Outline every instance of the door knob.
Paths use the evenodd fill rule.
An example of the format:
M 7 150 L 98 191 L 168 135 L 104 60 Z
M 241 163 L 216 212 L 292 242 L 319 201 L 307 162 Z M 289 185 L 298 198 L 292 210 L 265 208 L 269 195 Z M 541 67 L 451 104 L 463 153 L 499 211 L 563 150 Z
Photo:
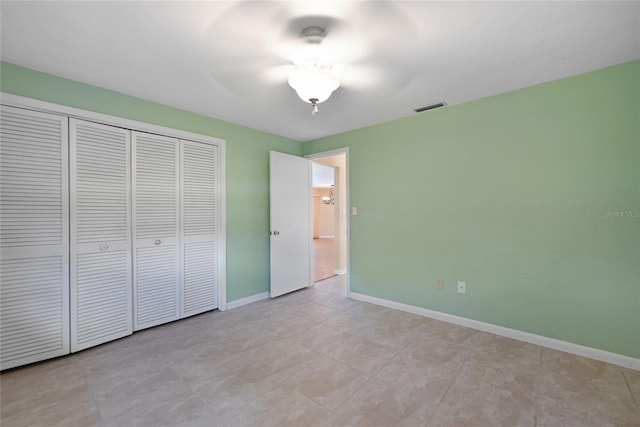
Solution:
M 276 230 L 275 229 L 272 233 L 272 235 L 276 235 L 276 236 L 280 234 L 280 232 Z
M 154 244 L 155 243 L 157 245 L 161 244 L 161 240 L 155 240 Z

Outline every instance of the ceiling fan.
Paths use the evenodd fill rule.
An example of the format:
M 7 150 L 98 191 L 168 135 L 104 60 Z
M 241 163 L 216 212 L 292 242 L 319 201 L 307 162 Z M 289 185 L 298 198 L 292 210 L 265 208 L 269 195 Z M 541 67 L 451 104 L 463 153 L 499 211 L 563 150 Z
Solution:
M 397 3 L 381 1 L 370 2 L 300 1 L 294 2 L 235 2 L 211 26 L 211 35 L 225 35 L 212 39 L 211 48 L 216 65 L 211 73 L 222 86 L 239 93 L 264 89 L 264 84 L 285 88 L 287 82 L 302 101 L 311 104 L 313 116 L 318 113 L 318 104 L 326 101 L 336 90 L 344 90 L 355 96 L 382 84 L 394 92 L 409 84 L 415 72 L 411 64 L 416 27 L 408 16 Z
M 303 29 L 301 35 L 302 44 L 292 59 L 295 68 L 290 73 L 288 79 L 289 84 L 303 101 L 308 102 L 312 105 L 312 115 L 318 114 L 318 104 L 326 101 L 329 97 L 340 85 L 340 76 L 339 65 L 332 56 L 331 52 L 321 44 L 327 32 L 324 28 L 317 26 L 310 26 Z

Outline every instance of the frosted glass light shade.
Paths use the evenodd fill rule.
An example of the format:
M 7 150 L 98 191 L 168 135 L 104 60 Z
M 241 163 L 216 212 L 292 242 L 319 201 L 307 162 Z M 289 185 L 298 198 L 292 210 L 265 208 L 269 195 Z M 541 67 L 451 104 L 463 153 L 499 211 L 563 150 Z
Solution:
M 312 68 L 297 68 L 293 71 L 288 80 L 289 85 L 295 90 L 300 98 L 307 103 L 311 103 L 311 99 L 317 99 L 317 103 L 321 103 L 327 100 L 333 91 L 335 91 L 340 85 L 340 81 L 327 70 L 314 67 Z

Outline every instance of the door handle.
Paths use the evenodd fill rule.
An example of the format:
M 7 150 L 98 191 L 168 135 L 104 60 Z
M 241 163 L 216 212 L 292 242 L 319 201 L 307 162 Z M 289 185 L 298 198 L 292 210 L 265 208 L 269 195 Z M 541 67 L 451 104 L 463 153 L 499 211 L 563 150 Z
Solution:
M 272 230 L 274 231 L 270 233 L 275 236 L 276 236 L 280 234 L 280 232 L 276 230 Z
M 161 244 L 161 240 L 155 240 L 154 244 L 155 243 L 157 245 Z

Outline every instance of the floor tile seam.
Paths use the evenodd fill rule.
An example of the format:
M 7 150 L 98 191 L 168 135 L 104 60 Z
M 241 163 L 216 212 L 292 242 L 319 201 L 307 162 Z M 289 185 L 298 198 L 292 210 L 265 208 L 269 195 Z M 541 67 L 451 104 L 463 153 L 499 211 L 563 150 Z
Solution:
M 219 409 L 212 402 L 210 403 L 208 399 L 204 398 L 200 393 L 195 390 L 187 383 L 189 390 L 191 390 L 194 395 L 208 407 L 212 409 L 216 413 Z M 243 410 L 247 407 L 252 404 L 260 398 L 260 396 L 258 396 L 247 402 L 243 401 L 243 405 L 240 407 L 235 409 L 234 412 L 238 412 Z
M 535 401 L 536 407 L 534 418 L 536 427 L 538 426 L 538 420 L 541 414 L 539 414 L 540 403 L 541 389 L 543 377 L 543 360 L 544 348 L 540 347 L 540 353 L 538 359 L 539 359 L 538 364 L 538 372 L 536 386 L 536 397 Z
M 96 396 L 97 390 L 95 389 L 96 385 L 90 384 L 87 373 L 86 374 L 84 363 L 83 365 L 79 359 L 78 364 L 82 372 L 85 379 L 85 383 L 86 383 L 90 393 L 92 401 L 97 410 L 103 425 L 108 425 L 107 418 L 104 413 L 102 408 Z
M 204 399 L 196 392 L 193 389 L 188 382 L 185 382 L 186 385 L 188 390 L 190 390 L 193 396 L 194 397 L 198 399 L 205 407 L 215 412 L 216 410 L 215 406 L 212 405 Z
M 556 401 L 562 401 L 571 400 L 572 398 L 579 397 L 579 401 L 582 402 L 584 397 L 598 398 L 598 396 L 604 394 L 599 390 L 593 391 L 585 393 L 581 393 L 568 390 L 569 395 L 568 397 L 561 394 L 546 393 L 541 390 L 538 394 L 538 399 L 545 398 L 550 399 Z M 627 402 L 635 405 L 635 400 L 632 398 L 626 401 Z M 615 399 L 615 402 L 624 404 L 625 400 Z M 574 413 L 574 415 L 580 415 L 575 413 Z
M 369 341 L 387 348 L 392 349 L 399 349 L 400 351 L 404 349 L 410 342 L 409 338 L 403 343 L 399 345 L 394 345 L 386 343 L 384 339 L 380 339 L 376 338 L 371 334 L 365 334 L 363 335 L 358 335 L 358 337 L 363 338 Z
M 370 375 L 365 372 L 362 371 L 356 367 L 348 364 L 348 363 L 342 361 L 333 356 L 328 353 L 323 355 L 327 357 L 328 357 L 337 362 L 346 364 L 346 365 L 360 373 L 361 373 L 364 375 Z M 371 376 L 374 376 L 374 374 L 371 374 Z M 334 348 L 331 352 L 333 352 Z
M 639 402 L 640 397 L 636 398 L 636 397 L 623 370 L 620 370 L 620 374 L 621 374 L 629 392 L 633 401 L 637 404 L 639 408 L 638 410 L 640 413 L 640 400 Z
M 352 334 L 351 333 L 340 329 L 330 325 L 326 325 L 324 322 L 320 323 L 320 324 L 335 331 L 347 334 L 351 337 L 352 337 L 356 336 Z
M 540 405 L 537 396 L 536 397 L 535 405 L 534 420 L 534 427 L 538 427 L 538 426 L 542 427 L 541 423 L 540 425 L 539 422 L 539 407 Z
M 316 288 L 318 289 L 313 289 L 309 290 L 313 293 L 314 297 L 315 295 L 319 295 L 322 297 L 326 297 L 328 298 L 336 296 L 342 296 L 344 297 L 346 295 L 339 293 L 341 292 L 336 292 L 331 290 L 327 290 Z
M 326 321 L 321 323 L 323 325 L 344 333 L 346 333 L 352 336 L 358 336 L 356 335 L 355 335 L 351 332 L 340 328 L 335 326 L 325 324 Z
M 176 370 L 174 367 L 169 367 L 169 370 L 175 375 L 179 378 L 180 378 L 182 382 L 186 385 L 187 389 L 189 390 L 201 400 L 203 400 L 192 387 L 191 384 L 195 382 L 191 381 L 185 381 L 181 375 Z
M 391 357 L 386 360 L 386 362 L 379 366 L 379 367 L 370 375 L 375 377 L 383 368 L 387 367 L 396 356 L 403 350 L 407 347 L 408 343 L 403 346 L 395 351 Z M 391 349 L 395 349 L 392 347 L 385 347 Z
M 395 352 L 391 358 L 390 358 L 385 366 L 392 362 L 401 352 L 411 344 L 411 342 L 410 341 L 405 344 L 399 350 Z
M 550 395 L 546 393 L 538 393 L 538 399 L 544 397 L 556 401 L 564 402 L 566 399 L 561 396 L 556 396 Z M 569 408 L 563 407 L 563 411 L 583 420 L 588 420 L 590 417 L 581 414 L 574 411 Z M 597 414 L 608 416 L 612 413 L 608 411 L 603 412 L 601 411 L 597 411 Z M 640 414 L 637 415 L 640 416 Z
M 3 412 L 0 416 L 0 426 L 8 423 L 11 419 L 15 419 L 26 414 L 28 416 L 37 413 L 37 410 L 43 408 L 34 408 L 31 406 L 5 417 Z M 90 402 L 92 403 L 100 418 L 100 422 L 104 424 L 106 419 L 100 410 L 100 408 L 96 401 L 92 390 L 85 377 L 85 381 L 86 389 L 89 393 Z M 69 396 L 68 396 L 63 399 L 48 403 L 47 410 L 55 409 L 62 403 L 67 400 L 75 400 L 79 395 L 86 394 L 86 392 L 78 391 Z
M 357 338 L 382 347 L 389 350 L 395 350 L 393 354 L 392 359 L 398 353 L 404 349 L 409 343 L 408 342 L 399 346 L 392 345 L 386 344 L 383 343 L 375 340 L 373 340 L 366 335 L 360 335 L 362 334 L 356 335 L 352 334 L 353 336 Z
M 330 305 L 322 302 L 327 300 L 325 299 L 325 300 L 316 301 L 316 303 L 323 305 L 330 308 L 340 310 L 345 312 L 349 310 L 349 308 L 342 308 L 335 305 Z M 332 296 L 326 299 L 328 299 L 333 298 Z
M 292 389 L 288 391 L 292 391 L 294 393 L 299 397 L 310 402 L 319 407 L 319 409 L 326 410 L 330 410 L 332 409 L 328 408 L 316 401 L 312 398 L 305 395 L 294 389 Z
M 487 360 L 487 359 L 478 358 L 475 356 L 481 355 L 482 357 L 482 353 L 472 351 L 468 358 L 464 362 L 465 365 L 468 362 L 473 362 L 475 361 L 479 363 L 494 363 L 501 359 L 501 354 L 499 353 L 491 354 L 496 358 Z M 535 362 L 535 368 L 534 366 L 536 381 L 536 387 L 539 380 L 541 367 L 539 362 Z M 517 356 L 518 360 L 522 359 L 522 357 L 514 353 L 513 356 Z M 500 365 L 501 369 L 504 365 Z M 520 369 L 519 372 L 523 372 Z M 525 363 L 527 362 L 525 359 Z
M 69 399 L 74 399 L 78 396 L 86 393 L 87 389 L 91 395 L 91 400 L 98 410 L 98 406 L 93 393 L 91 385 L 88 380 L 85 372 L 82 365 L 77 361 L 69 361 L 75 364 L 74 369 L 78 369 L 82 373 L 82 377 L 84 381 L 85 390 L 77 390 L 70 394 L 66 396 L 62 397 L 57 397 L 52 400 L 48 400 L 48 406 L 54 407 L 65 401 Z M 31 411 L 34 409 L 30 406 L 20 410 L 14 414 L 10 415 L 9 418 L 13 417 L 19 414 Z M 45 364 L 49 361 L 36 362 L 41 364 Z M 64 356 L 61 357 L 63 358 L 71 357 L 68 355 Z M 0 411 L 6 413 L 6 407 L 4 411 Z M 3 393 L 7 393 L 5 390 Z
M 315 360 L 325 355 L 313 349 L 309 349 L 312 353 L 316 353 L 316 357 L 306 362 L 295 367 L 295 369 L 292 369 L 289 375 L 293 376 L 297 374 L 305 369 Z M 279 386 L 288 379 L 288 375 L 283 375 L 286 370 L 273 373 L 268 372 L 267 370 L 259 366 L 258 368 L 267 374 L 268 378 L 278 376 L 282 376 L 283 377 L 274 382 L 276 386 Z
M 348 308 L 342 308 L 330 307 L 317 301 L 318 300 L 313 300 L 310 305 L 315 305 L 320 306 L 323 308 L 329 308 L 333 310 L 336 310 L 340 312 L 344 312 L 348 310 Z
M 315 323 L 317 326 L 317 324 L 321 324 L 325 321 L 331 318 L 332 315 L 333 317 L 333 313 L 329 315 L 320 317 L 313 318 L 311 317 L 307 317 L 303 316 L 305 320 L 308 320 Z
M 304 400 L 306 400 L 317 406 L 321 409 L 329 409 L 322 405 L 311 398 L 301 393 L 293 387 L 289 386 L 283 386 L 283 382 L 287 379 L 285 377 L 279 381 L 275 383 L 274 387 L 270 390 L 280 387 L 286 391 L 294 393 L 295 395 Z M 261 398 L 261 395 L 252 400 L 247 404 L 243 405 L 242 407 L 237 409 L 236 411 L 245 411 Z
M 363 389 L 377 377 L 374 375 L 368 375 L 364 372 L 360 371 L 355 368 L 332 357 L 328 356 L 329 357 L 337 362 L 342 363 L 351 368 L 355 370 L 363 375 L 365 375 L 366 379 L 364 382 L 345 398 L 339 405 L 332 409 L 326 408 L 328 410 L 333 411 L 337 413 L 339 409 L 347 403 L 352 397 Z
M 304 347 L 317 352 L 321 354 L 322 355 L 326 356 L 340 346 L 342 344 L 336 344 L 329 347 L 326 351 L 322 351 L 316 348 L 309 347 L 306 345 L 300 342 L 298 342 L 298 344 L 303 346 Z
M 478 376 L 473 373 L 465 373 L 464 370 L 460 373 L 462 377 L 478 381 L 486 386 L 497 389 L 507 391 L 513 394 L 517 394 L 521 395 L 526 394 L 526 391 L 518 390 L 513 387 L 509 385 L 498 385 L 486 380 L 480 376 Z M 537 403 L 538 392 L 534 388 L 533 393 L 533 397 L 529 399 Z
M 367 378 L 371 376 L 359 370 L 345 362 L 344 362 L 326 354 L 323 354 L 319 352 L 322 356 L 324 356 L 332 360 L 337 363 L 355 371 L 360 374 L 364 375 Z
M 504 352 L 514 356 L 518 356 L 519 357 L 521 356 L 518 352 L 524 345 L 514 349 L 512 349 L 504 350 Z M 534 344 L 530 344 L 536 347 L 536 349 L 538 349 L 542 350 L 542 347 L 539 346 Z M 542 365 L 542 361 L 540 356 L 538 364 L 541 368 Z M 542 353 L 542 351 L 539 352 Z
M 327 410 L 328 411 L 335 411 L 347 401 L 347 400 L 361 389 L 360 386 L 346 396 L 339 405 L 334 408 L 329 407 L 315 400 L 313 397 L 307 396 L 297 390 L 293 390 L 298 394 L 301 395 L 308 399 L 312 401 L 323 409 Z M 369 377 L 367 377 L 367 378 L 363 384 L 363 385 L 367 383 L 369 381 Z M 357 371 L 360 373 L 362 372 Z
M 463 368 L 466 362 L 463 362 L 460 366 L 451 380 L 445 392 L 440 398 L 434 408 L 433 412 L 431 416 L 427 421 L 427 426 L 430 426 L 432 420 L 435 416 L 440 406 L 454 386 L 458 379 L 462 374 Z

